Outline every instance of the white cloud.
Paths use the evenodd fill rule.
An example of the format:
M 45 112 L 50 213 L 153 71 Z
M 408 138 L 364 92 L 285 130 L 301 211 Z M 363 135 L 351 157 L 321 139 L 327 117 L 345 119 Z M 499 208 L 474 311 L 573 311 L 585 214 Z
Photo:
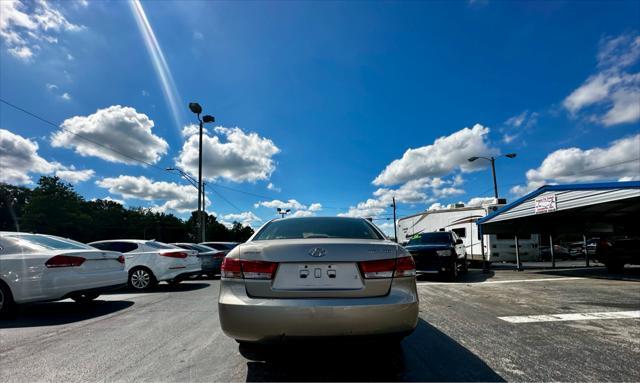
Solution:
M 196 40 L 203 40 L 204 38 L 204 36 L 202 32 L 198 31 L 194 31 L 193 34 L 193 38 Z
M 502 142 L 508 144 L 512 142 L 517 138 L 525 131 L 531 128 L 536 125 L 539 114 L 536 112 L 529 112 L 527 109 L 519 114 L 511 117 L 504 122 L 504 127 L 499 130 L 503 133 Z
M 219 135 L 211 136 L 207 134 L 203 136 L 203 171 L 205 179 L 212 180 L 223 178 L 235 182 L 254 181 L 268 179 L 275 168 L 275 162 L 272 157 L 281 151 L 270 139 L 262 137 L 255 133 L 246 133 L 238 128 L 231 128 L 217 127 L 213 130 Z M 199 139 L 197 134 L 193 134 L 193 128 L 185 127 L 182 132 L 189 134 L 175 163 L 187 172 L 194 173 L 198 166 L 198 145 Z
M 71 100 L 71 97 L 69 93 L 68 92 L 64 92 L 61 96 L 61 98 L 67 101 Z
M 51 136 L 51 146 L 58 147 L 73 148 L 75 152 L 83 156 L 94 156 L 107 161 L 129 164 L 140 164 L 135 159 L 155 164 L 167 151 L 169 146 L 165 140 L 153 134 L 154 122 L 146 115 L 138 112 L 133 108 L 117 105 L 104 109 L 100 109 L 88 116 L 75 116 L 64 121 L 61 125 L 64 130 L 59 130 Z M 70 132 L 77 133 L 88 140 L 80 138 Z M 92 142 L 97 142 L 107 147 L 99 146 Z
M 75 58 L 72 54 L 68 53 L 67 54 L 67 60 L 71 61 L 75 59 Z
M 598 64 L 599 72 L 589 77 L 563 101 L 563 105 L 574 117 L 579 112 L 589 108 L 590 118 L 607 126 L 640 121 L 640 73 L 628 73 L 628 69 L 637 63 L 640 56 L 640 34 L 624 34 L 614 38 L 606 38 L 601 41 L 598 54 Z
M 55 175 L 65 181 L 72 183 L 77 183 L 86 181 L 90 179 L 95 175 L 95 171 L 90 169 L 82 170 L 75 170 L 75 166 L 71 166 L 67 169 L 63 169 L 55 171 Z
M 512 117 L 506 120 L 504 124 L 515 127 L 520 127 L 526 119 L 528 111 L 524 111 L 518 115 Z
M 254 205 L 255 208 L 262 207 L 260 206 L 275 210 L 276 208 L 287 209 L 293 210 L 288 216 L 297 217 L 301 217 L 314 216 L 317 212 L 322 210 L 322 204 L 318 203 L 313 203 L 308 206 L 301 203 L 294 199 L 289 199 L 287 202 L 275 199 L 271 201 L 262 201 L 255 204 Z
M 308 210 L 312 212 L 316 212 L 322 210 L 322 205 L 319 203 L 313 203 L 309 206 Z
M 494 199 L 493 197 L 473 197 L 464 205 L 471 207 L 479 207 L 486 203 L 491 203 L 495 200 Z
M 43 158 L 38 153 L 39 146 L 36 142 L 28 139 L 4 129 L 0 129 L 0 164 L 2 164 L 2 170 L 0 173 L 0 182 L 15 184 L 26 184 L 33 183 L 29 173 L 45 175 L 54 174 L 65 181 L 75 183 L 85 181 L 92 177 L 96 173 L 92 170 L 76 170 L 74 166 L 67 167 L 57 162 L 50 162 Z
M 585 150 L 576 147 L 557 150 L 547 156 L 537 169 L 531 169 L 526 173 L 527 185 L 519 185 L 512 188 L 511 192 L 516 195 L 522 195 L 545 184 L 556 183 L 591 182 L 601 180 L 622 179 L 626 177 L 637 177 L 640 173 L 640 134 L 631 136 L 611 142 L 607 147 L 598 147 Z
M 228 214 L 221 217 L 223 221 L 232 222 L 238 222 L 245 226 L 249 226 L 253 227 L 255 223 L 262 222 L 262 219 L 253 213 L 249 211 L 239 213 L 235 214 Z
M 282 191 L 280 190 L 282 189 L 278 187 L 273 184 L 274 183 L 269 182 L 266 189 L 278 192 Z
M 294 199 L 289 199 L 287 202 L 275 199 L 271 201 L 262 201 L 253 205 L 257 208 L 261 206 L 272 209 L 280 208 L 283 209 L 306 209 L 306 205 L 301 204 L 301 203 Z
M 173 182 L 155 181 L 143 176 L 135 176 L 119 175 L 121 176 L 110 178 L 106 178 L 96 181 L 96 185 L 107 190 L 112 194 L 119 195 L 125 199 L 136 199 L 150 201 L 165 201 L 160 205 L 157 204 L 151 209 L 162 212 L 173 211 L 180 213 L 187 213 L 196 210 L 198 201 L 197 196 L 197 189 L 190 185 L 181 185 Z M 205 205 L 209 205 L 208 198 Z
M 151 94 L 146 90 L 142 90 L 141 92 L 142 96 L 147 97 Z
M 468 158 L 472 156 L 497 154 L 498 150 L 489 146 L 488 139 L 489 128 L 476 123 L 472 128 L 464 128 L 448 136 L 441 137 L 435 140 L 433 144 L 414 149 L 408 149 L 400 159 L 395 160 L 386 167 L 373 181 L 374 185 L 392 185 L 427 177 L 435 177 L 447 174 L 458 168 L 464 172 L 476 170 L 487 165 L 480 161 L 469 163 Z
M 53 91 L 59 88 L 58 87 L 58 86 L 54 84 L 48 83 L 47 82 L 46 87 L 49 91 Z
M 39 49 L 38 42 L 57 43 L 58 39 L 57 35 L 64 31 L 76 32 L 85 27 L 68 22 L 63 14 L 50 3 L 45 1 L 38 1 L 28 6 L 18 0 L 1 0 L 0 5 L 0 35 L 3 39 L 9 53 L 18 58 L 29 61 L 34 55 L 34 51 Z

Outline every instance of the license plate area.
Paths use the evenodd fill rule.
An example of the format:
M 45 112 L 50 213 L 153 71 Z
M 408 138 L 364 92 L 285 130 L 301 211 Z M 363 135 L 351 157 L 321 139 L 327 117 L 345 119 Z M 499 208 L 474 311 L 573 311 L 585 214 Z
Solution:
M 280 263 L 272 288 L 275 290 L 330 290 L 361 289 L 363 285 L 356 263 L 335 262 L 337 263 Z

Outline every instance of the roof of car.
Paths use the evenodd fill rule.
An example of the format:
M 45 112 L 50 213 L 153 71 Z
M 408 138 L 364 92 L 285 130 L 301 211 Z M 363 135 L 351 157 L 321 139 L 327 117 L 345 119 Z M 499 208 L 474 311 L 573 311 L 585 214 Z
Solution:
M 141 243 L 143 244 L 149 242 L 157 242 L 153 240 L 128 239 L 111 239 L 109 240 L 103 240 L 90 242 L 89 244 L 95 243 L 99 243 L 118 242 L 122 242 L 137 243 Z

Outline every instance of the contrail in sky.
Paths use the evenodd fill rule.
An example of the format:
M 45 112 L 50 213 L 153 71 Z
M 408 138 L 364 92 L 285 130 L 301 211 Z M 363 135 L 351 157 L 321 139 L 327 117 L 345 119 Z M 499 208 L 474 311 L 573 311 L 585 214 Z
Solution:
M 181 99 L 170 70 L 163 53 L 141 3 L 139 0 L 131 0 L 130 5 L 155 70 L 159 78 L 166 101 L 170 109 L 178 130 L 180 130 L 183 119 L 180 104 Z

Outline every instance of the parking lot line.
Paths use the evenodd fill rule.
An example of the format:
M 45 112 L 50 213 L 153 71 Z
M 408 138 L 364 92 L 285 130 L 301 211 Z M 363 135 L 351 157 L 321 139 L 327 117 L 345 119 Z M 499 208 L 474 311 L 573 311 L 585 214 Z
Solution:
M 554 278 L 537 278 L 527 279 L 507 280 L 493 281 L 471 282 L 417 282 L 418 285 L 456 285 L 479 284 L 499 284 L 514 283 L 533 282 L 556 281 L 565 281 L 587 279 L 583 277 L 556 277 Z
M 558 314 L 538 315 L 512 316 L 499 317 L 497 318 L 511 323 L 527 323 L 544 322 L 567 321 L 595 320 L 612 319 L 636 319 L 640 318 L 640 310 L 634 311 L 625 311 L 603 312 L 577 313 Z

